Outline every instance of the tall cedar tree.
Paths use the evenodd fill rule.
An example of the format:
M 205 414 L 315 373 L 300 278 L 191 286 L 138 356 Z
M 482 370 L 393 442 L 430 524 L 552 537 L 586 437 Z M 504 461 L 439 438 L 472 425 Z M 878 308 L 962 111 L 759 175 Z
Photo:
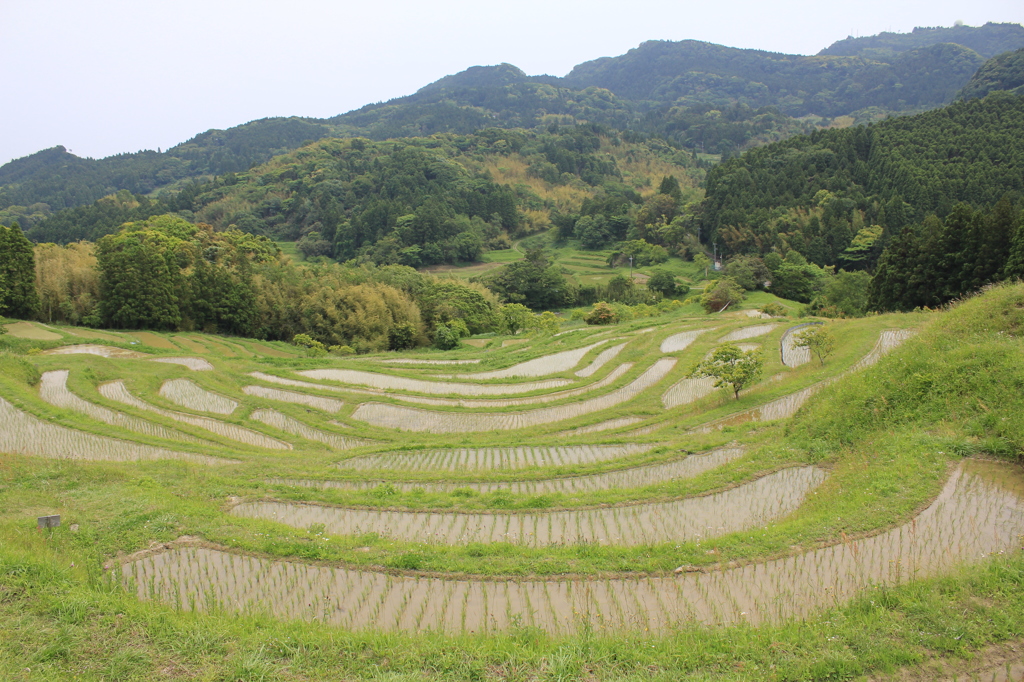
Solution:
M 39 301 L 36 289 L 36 280 L 34 250 L 33 244 L 23 234 L 18 224 L 14 223 L 10 228 L 0 226 L 0 314 L 18 318 L 30 318 L 39 310 Z

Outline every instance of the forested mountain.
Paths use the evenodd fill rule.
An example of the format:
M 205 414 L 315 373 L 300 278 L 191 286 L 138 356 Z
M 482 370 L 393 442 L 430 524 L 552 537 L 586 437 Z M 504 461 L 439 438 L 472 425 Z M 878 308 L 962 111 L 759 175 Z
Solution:
M 917 27 L 905 34 L 888 32 L 862 37 L 850 37 L 836 42 L 817 53 L 823 56 L 844 56 L 887 57 L 898 53 L 939 43 L 955 43 L 971 49 L 987 59 L 1007 51 L 1016 49 L 1024 40 L 1024 27 L 1018 24 L 989 22 L 978 28 L 961 25 L 950 27 Z
M 0 167 L 0 209 L 16 206 L 31 208 L 33 204 L 46 204 L 34 210 L 44 213 L 87 204 L 120 190 L 126 190 L 134 194 L 145 194 L 182 180 L 245 170 L 274 156 L 296 148 L 304 142 L 334 135 L 334 129 L 324 124 L 297 118 L 272 118 L 255 121 L 226 130 L 210 130 L 164 152 L 150 150 L 116 155 L 98 160 L 78 157 L 59 146 L 13 161 Z
M 320 140 L 243 173 L 223 175 L 208 183 L 189 185 L 161 202 L 123 193 L 54 216 L 33 226 L 27 233 L 37 241 L 93 240 L 116 231 L 122 223 L 174 211 L 224 230 L 233 225 L 245 232 L 301 242 L 307 254 L 416 266 L 476 260 L 486 248 L 509 248 L 511 238 L 550 227 L 550 213 L 576 211 L 590 197 L 622 196 L 627 204 L 640 204 L 641 190 L 671 174 L 678 175 L 689 189 L 703 176 L 694 157 L 662 143 L 629 143 L 603 128 L 592 126 L 568 126 L 544 132 L 491 128 L 472 135 L 444 135 L 377 142 L 361 138 Z
M 891 34 L 841 41 L 814 57 L 738 49 L 694 41 L 650 41 L 619 57 L 600 59 L 577 66 L 566 77 L 530 76 L 510 64 L 471 68 L 428 85 L 411 95 L 327 119 L 277 118 L 255 121 L 227 130 L 211 130 L 167 151 L 143 151 L 96 160 L 78 158 L 59 146 L 0 166 L 0 225 L 18 221 L 27 229 L 58 210 L 88 204 L 121 190 L 144 195 L 191 180 L 244 171 L 310 141 L 331 137 L 364 137 L 374 140 L 445 133 L 468 134 L 488 127 L 523 128 L 591 122 L 633 135 L 633 141 L 655 136 L 686 150 L 725 155 L 828 125 L 838 116 L 841 124 L 884 117 L 887 113 L 927 109 L 949 102 L 983 62 L 983 57 L 1024 46 L 1024 28 L 1015 24 L 987 24 L 979 28 L 917 29 L 912 34 Z
M 678 42 L 649 41 L 620 57 L 600 59 L 578 65 L 565 78 L 565 82 L 576 87 L 599 86 L 633 100 L 688 106 L 704 104 L 726 105 L 739 103 L 752 107 L 776 106 L 783 114 L 797 117 L 811 115 L 832 117 L 850 114 L 866 107 L 880 107 L 892 111 L 946 104 L 985 60 L 974 51 L 958 45 L 942 43 L 902 53 L 886 60 L 857 57 L 800 56 L 739 49 L 691 40 Z
M 1007 91 L 1012 94 L 1024 94 L 1024 48 L 999 55 L 985 63 L 957 95 L 957 99 L 967 99 L 983 97 L 993 91 Z
M 713 169 L 708 173 L 702 220 L 705 238 L 721 242 L 731 253 L 764 253 L 774 248 L 795 249 L 819 265 L 843 265 L 846 257 L 860 258 L 861 253 L 847 252 L 860 232 L 876 224 L 891 233 L 932 213 L 945 217 L 957 202 L 966 202 L 978 208 L 992 206 L 1005 195 L 1024 197 L 1024 98 L 996 93 L 984 99 L 962 102 L 915 116 L 895 118 L 870 126 L 821 131 L 754 149 Z

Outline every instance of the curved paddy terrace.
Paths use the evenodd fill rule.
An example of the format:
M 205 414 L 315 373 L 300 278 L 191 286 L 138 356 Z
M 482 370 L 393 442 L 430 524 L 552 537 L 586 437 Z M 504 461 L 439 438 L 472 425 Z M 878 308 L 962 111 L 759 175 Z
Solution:
M 1024 285 L 993 290 L 948 311 L 824 321 L 837 346 L 823 364 L 792 345 L 803 319 L 694 314 L 688 306 L 659 319 L 570 334 L 485 339 L 488 348 L 310 358 L 255 341 L 150 332 L 142 358 L 52 351 L 93 337 L 53 329 L 65 341 L 22 338 L 16 344 L 40 343 L 44 353 L 0 354 L 0 540 L 0 616 L 59 613 L 59 603 L 86 604 L 83 622 L 126 627 L 154 642 L 153 622 L 175 623 L 166 641 L 222 641 L 187 634 L 208 626 L 248 652 L 269 639 L 345 661 L 370 651 L 381 675 L 429 679 L 448 651 L 455 657 L 448 679 L 665 679 L 852 679 L 838 662 L 893 649 L 877 633 L 924 657 L 945 651 L 929 633 L 983 632 L 993 642 L 1024 627 L 1019 575 L 1024 574 L 1024 470 L 1014 461 L 1024 449 L 1024 347 Z M 738 394 L 689 375 L 692 368 L 723 342 L 757 345 L 765 362 L 763 378 Z M 23 592 L 5 592 L 14 566 L 60 563 L 61 576 L 37 583 L 60 585 L 47 609 L 23 609 Z M 811 656 L 822 672 L 772 672 L 784 656 Z M 207 351 L 205 371 L 163 360 L 221 346 L 251 353 Z M 880 674 L 921 660 L 893 655 L 857 670 Z M 563 651 L 580 651 L 589 668 L 557 669 Z M 315 679 L 292 654 L 276 649 L 268 657 Z M 36 517 L 60 513 L 62 527 L 35 532 Z M 238 664 L 224 679 L 254 677 Z

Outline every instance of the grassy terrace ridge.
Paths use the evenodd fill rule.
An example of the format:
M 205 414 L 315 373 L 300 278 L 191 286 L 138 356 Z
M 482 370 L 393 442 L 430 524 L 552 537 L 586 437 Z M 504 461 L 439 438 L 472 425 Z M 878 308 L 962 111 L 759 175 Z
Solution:
M 286 345 L 190 334 L 156 334 L 144 345 L 131 334 L 38 325 L 59 339 L 0 337 L 0 398 L 47 422 L 93 434 L 238 461 L 215 468 L 181 461 L 85 462 L 0 454 L 0 679 L 504 679 L 852 679 L 971 650 L 1024 635 L 1024 562 L 1019 551 L 927 581 L 879 589 L 809 618 L 767 625 L 685 626 L 668 633 L 590 630 L 558 637 L 524 624 L 502 633 L 404 635 L 274 620 L 269 615 L 179 612 L 157 602 L 141 602 L 115 586 L 107 570 L 133 554 L 186 535 L 233 553 L 391 574 L 512 580 L 669 577 L 677 567 L 708 571 L 757 563 L 878 534 L 908 521 L 931 503 L 959 461 L 973 455 L 1019 463 L 1024 444 L 1024 285 L 996 287 L 943 312 L 886 315 L 826 322 L 837 339 L 835 356 L 791 369 L 782 365 L 778 347 L 785 331 L 806 319 L 778 318 L 774 330 L 744 341 L 761 345 L 766 359 L 763 379 L 735 399 L 723 388 L 693 403 L 665 410 L 660 396 L 732 330 L 766 323 L 735 312 L 706 317 L 690 306 L 653 318 L 561 336 L 532 335 L 528 343 L 490 350 L 409 353 L 405 357 L 482 360 L 479 364 L 456 366 L 386 365 L 376 356 L 305 358 Z M 801 465 L 819 466 L 829 474 L 794 513 L 765 525 L 711 539 L 630 547 L 589 543 L 530 547 L 511 544 L 401 542 L 382 535 L 332 536 L 315 524 L 306 529 L 230 515 L 230 508 L 241 501 L 277 500 L 401 513 L 431 511 L 530 514 L 665 502 L 739 487 L 778 469 Z M 459 408 L 403 402 L 401 390 L 367 395 L 363 387 L 320 380 L 321 391 L 265 383 L 248 376 L 252 370 L 302 380 L 297 371 L 332 366 L 433 381 L 503 368 L 606 339 L 571 369 L 539 377 L 475 381 L 496 386 L 550 378 L 573 381 L 555 392 L 598 382 L 627 361 L 634 367 L 593 396 L 624 386 L 662 356 L 658 346 L 671 334 L 709 328 L 682 352 L 670 374 L 644 393 L 614 408 L 525 430 L 445 435 L 388 431 L 350 418 L 359 404 L 372 400 L 456 413 L 522 411 L 586 400 L 590 393 L 510 408 Z M 647 451 L 589 464 L 464 471 L 346 470 L 335 465 L 349 458 L 450 448 L 566 446 L 576 444 L 649 443 Z M 458 482 L 538 480 L 605 473 L 669 461 L 732 443 L 746 447 L 744 455 L 697 475 L 642 487 L 527 494 L 458 488 Z M 695 435 L 694 427 L 837 377 L 871 351 L 883 330 L 916 329 L 919 333 L 874 364 L 822 387 L 791 420 L 749 423 Z M 35 385 L 41 371 L 69 370 L 67 388 L 87 401 L 204 441 L 200 443 L 146 436 L 43 402 Z M 290 451 L 265 450 L 102 397 L 97 387 L 121 379 L 138 398 L 164 409 L 215 418 L 293 444 Z M 269 408 L 324 433 L 376 442 L 343 452 L 249 419 L 252 411 Z M 201 357 L 215 366 L 211 372 L 141 359 L 45 354 L 45 349 L 92 342 L 160 357 Z M 163 383 L 177 378 L 239 403 L 228 415 L 193 411 L 160 396 Z M 337 413 L 245 394 L 245 385 L 263 385 L 345 401 Z M 566 438 L 559 433 L 626 415 L 645 420 L 620 429 Z M 369 478 L 381 483 L 365 489 L 314 488 L 268 481 L 343 481 Z M 617 357 L 584 380 L 574 375 L 607 346 L 628 342 Z M 60 529 L 36 531 L 35 516 L 61 513 Z M 442 480 L 457 485 L 430 491 L 390 483 Z M 648 434 L 632 433 L 644 425 L 661 426 Z

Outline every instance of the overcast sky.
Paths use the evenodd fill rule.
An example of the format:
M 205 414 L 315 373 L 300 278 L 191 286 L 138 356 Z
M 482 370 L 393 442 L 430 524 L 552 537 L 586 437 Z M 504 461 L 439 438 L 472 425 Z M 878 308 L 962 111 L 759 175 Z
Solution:
M 495 2 L 458 0 L 367 2 L 312 0 L 0 0 L 0 27 L 4 28 L 0 72 L 6 96 L 0 110 L 0 163 L 61 144 L 79 156 L 99 158 L 122 152 L 170 147 L 210 128 L 225 128 L 268 116 L 328 117 L 371 103 L 409 94 L 431 81 L 471 66 L 511 62 L 530 74 L 565 75 L 576 63 L 623 53 L 647 39 L 697 39 L 738 47 L 809 55 L 848 35 L 869 35 L 884 31 L 909 31 L 915 26 L 951 26 L 957 19 L 975 27 L 987 21 L 1024 23 L 1024 3 L 1019 0 L 865 0 L 855 3 L 794 0 L 630 1 L 561 2 L 546 0 Z

